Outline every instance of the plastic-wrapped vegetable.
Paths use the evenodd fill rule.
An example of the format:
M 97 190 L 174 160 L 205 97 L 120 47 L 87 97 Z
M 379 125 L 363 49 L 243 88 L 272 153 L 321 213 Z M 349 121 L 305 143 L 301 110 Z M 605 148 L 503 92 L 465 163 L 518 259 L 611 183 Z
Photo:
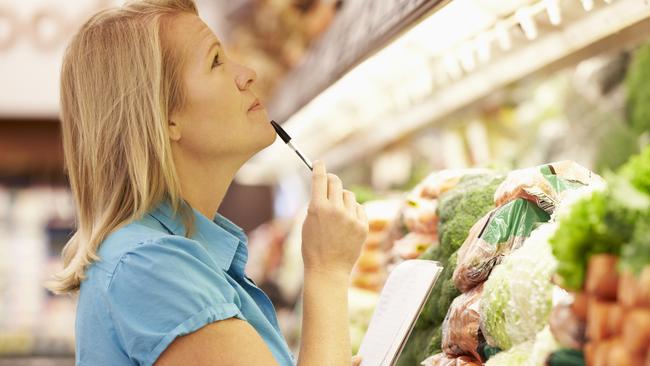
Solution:
M 465 175 L 455 188 L 439 197 L 438 203 L 439 225 L 438 229 L 440 245 L 440 249 L 437 260 L 450 257 L 462 245 L 474 223 L 490 211 L 493 207 L 493 196 L 496 188 L 503 180 L 502 176 L 491 174 Z
M 553 286 L 550 280 L 555 270 L 556 261 L 551 252 L 548 240 L 555 229 L 555 224 L 551 223 L 542 226 L 535 230 L 523 246 L 505 258 L 501 264 L 494 268 L 491 275 L 484 285 L 482 298 L 480 303 L 481 329 L 486 339 L 490 345 L 506 350 L 514 345 L 530 339 L 547 324 L 552 305 L 552 296 Z
M 416 197 L 411 197 L 406 200 L 406 205 L 403 212 L 403 218 L 407 229 L 411 232 L 415 232 L 433 234 L 437 234 L 438 226 L 437 205 L 437 201 L 435 200 Z
M 555 338 L 564 347 L 574 349 L 581 349 L 584 345 L 586 340 L 585 338 L 586 322 L 580 319 L 574 312 L 570 304 L 562 304 L 554 307 L 550 316 L 549 322 L 550 328 Z
M 493 211 L 473 226 L 468 237 L 458 252 L 458 264 L 454 272 L 454 282 L 458 289 L 465 292 L 486 280 L 494 266 L 501 262 L 502 258 L 515 249 L 519 248 L 524 241 L 536 227 L 550 219 L 550 215 L 529 201 L 522 199 L 516 199 Z
M 497 207 L 501 206 L 517 198 L 522 198 L 531 201 L 551 215 L 554 211 L 564 190 L 603 181 L 601 177 L 572 161 L 561 161 L 530 168 L 512 171 L 498 188 L 495 194 L 495 203 Z
M 415 259 L 423 253 L 430 247 L 438 245 L 438 241 L 435 235 L 412 232 L 395 242 L 393 248 L 393 252 L 403 259 Z
M 534 343 L 531 350 L 530 356 L 525 365 L 521 366 L 545 366 L 549 355 L 559 348 L 559 344 L 554 338 L 548 326 L 545 327 L 536 335 Z
M 514 346 L 508 350 L 497 354 L 488 360 L 485 366 L 547 366 L 547 360 L 552 353 L 557 350 L 559 346 L 553 337 L 548 327 L 546 327 L 536 334 L 535 338 Z
M 414 188 L 412 192 L 414 196 L 430 199 L 435 199 L 446 192 L 451 190 L 457 186 L 462 177 L 472 174 L 482 174 L 489 173 L 489 171 L 481 169 L 452 169 L 432 173 L 425 178 Z
M 445 355 L 444 353 L 440 353 L 430 357 L 421 362 L 421 366 L 479 366 L 482 364 L 476 361 L 469 357 L 465 356 L 458 357 Z
M 532 341 L 528 341 L 517 345 L 506 351 L 501 352 L 497 354 L 488 360 L 485 364 L 485 366 L 520 366 L 525 365 L 529 358 L 533 343 Z
M 446 354 L 455 356 L 468 355 L 476 359 L 483 361 L 478 351 L 483 342 L 480 332 L 480 326 L 479 303 L 481 298 L 483 287 L 480 285 L 466 293 L 462 294 L 453 301 L 449 309 L 446 317 L 443 323 L 442 334 L 442 349 Z
M 437 199 L 438 197 L 454 188 L 460 181 L 463 176 L 471 172 L 478 173 L 482 170 L 446 170 L 433 173 L 428 176 L 409 193 L 403 212 L 403 219 L 406 227 L 409 231 L 414 232 L 433 234 L 437 234 L 438 228 Z

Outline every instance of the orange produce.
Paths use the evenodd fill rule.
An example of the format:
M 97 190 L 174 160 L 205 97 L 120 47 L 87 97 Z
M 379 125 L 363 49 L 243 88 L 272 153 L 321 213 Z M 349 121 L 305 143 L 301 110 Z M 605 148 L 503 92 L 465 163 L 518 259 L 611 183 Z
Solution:
M 637 354 L 646 354 L 648 349 L 650 346 L 650 309 L 634 309 L 626 315 L 623 330 L 623 338 L 629 352 Z
M 620 333 L 620 330 L 623 319 L 623 313 L 622 306 L 616 303 L 600 301 L 592 297 L 589 301 L 587 316 L 587 323 L 586 334 L 588 340 L 598 342 Z
M 585 286 L 587 294 L 593 295 L 603 300 L 610 300 L 615 301 L 617 296 L 619 276 L 616 267 L 618 261 L 618 257 L 607 254 L 598 254 L 591 257 L 589 261 Z

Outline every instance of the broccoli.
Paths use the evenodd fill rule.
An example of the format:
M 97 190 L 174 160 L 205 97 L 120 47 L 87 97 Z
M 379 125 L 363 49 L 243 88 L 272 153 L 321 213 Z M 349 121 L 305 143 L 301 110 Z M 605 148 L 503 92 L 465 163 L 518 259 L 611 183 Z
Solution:
M 491 174 L 476 174 L 463 177 L 458 186 L 440 197 L 438 205 L 439 221 L 439 240 L 443 258 L 436 258 L 436 260 L 447 258 L 463 244 L 472 226 L 483 216 L 494 208 L 494 193 L 504 177 Z

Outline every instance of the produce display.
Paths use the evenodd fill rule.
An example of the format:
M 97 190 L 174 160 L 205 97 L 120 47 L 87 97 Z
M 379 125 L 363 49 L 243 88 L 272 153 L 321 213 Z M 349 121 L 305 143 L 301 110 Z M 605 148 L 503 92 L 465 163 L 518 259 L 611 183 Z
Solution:
M 369 232 L 366 240 L 363 245 L 358 259 L 353 269 L 351 277 L 351 283 L 353 287 L 372 291 L 379 292 L 385 281 L 386 277 L 386 271 L 385 266 L 387 259 L 386 254 L 382 247 L 389 233 L 389 224 L 397 215 L 400 206 L 398 201 L 385 200 L 387 201 L 371 201 L 364 204 L 365 209 L 368 216 L 369 226 Z
M 455 186 L 439 196 L 437 205 L 438 229 L 438 246 L 429 248 L 419 258 L 439 261 L 444 267 L 420 316 L 398 362 L 399 365 L 415 365 L 431 355 L 441 352 L 442 336 L 442 324 L 447 314 L 447 310 L 455 299 L 460 293 L 454 285 L 452 277 L 456 265 L 457 251 L 466 239 L 467 234 L 476 221 L 494 208 L 493 197 L 498 186 L 505 177 L 492 171 L 473 171 L 464 171 Z
M 461 176 L 456 185 L 437 197 L 435 214 L 431 213 L 431 206 L 418 205 L 424 209 L 420 215 L 437 221 L 438 245 L 432 245 L 419 258 L 440 261 L 444 268 L 419 318 L 399 360 L 398 365 L 461 365 L 465 364 L 514 365 L 543 365 L 551 353 L 555 360 L 576 359 L 573 354 L 562 348 L 552 332 L 549 322 L 554 303 L 554 294 L 561 290 L 553 281 L 558 282 L 561 262 L 554 255 L 550 241 L 561 230 L 555 216 L 580 202 L 579 197 L 603 191 L 605 180 L 574 162 L 564 161 L 515 171 L 504 176 L 492 171 L 473 171 Z M 422 238 L 424 228 L 434 226 L 402 224 L 405 234 L 394 240 L 394 246 L 412 238 Z M 575 324 L 574 334 L 581 331 L 580 324 Z M 413 210 L 408 217 L 417 217 L 418 212 Z
M 549 214 L 532 202 L 521 198 L 518 198 L 490 212 L 473 226 L 467 239 L 458 252 L 458 262 L 453 276 L 456 287 L 461 291 L 466 292 L 486 280 L 490 274 L 493 267 L 501 262 L 504 256 L 508 255 L 511 251 L 520 247 L 535 227 L 541 223 L 547 222 L 550 218 Z
M 552 307 L 552 295 L 553 287 L 550 281 L 556 265 L 556 261 L 547 242 L 549 235 L 555 229 L 554 224 L 550 223 L 537 228 L 523 246 L 504 259 L 503 263 L 496 267 L 485 284 L 480 306 L 481 329 L 488 343 L 493 346 L 506 350 L 517 344 L 530 340 L 545 326 Z
M 497 366 L 650 365 L 650 180 L 650 146 L 633 158 L 615 173 L 606 173 L 604 179 L 575 163 L 565 161 L 515 171 L 505 175 L 486 170 L 448 171 L 432 174 L 405 197 L 393 221 L 375 225 L 375 229 L 381 227 L 384 241 L 367 245 L 370 249 L 381 248 L 386 255 L 388 272 L 392 263 L 417 257 L 441 262 L 444 268 L 401 354 L 398 365 L 423 365 L 427 366 L 480 365 Z M 375 270 L 375 259 L 357 263 L 362 270 Z
M 606 188 L 583 196 L 566 212 L 559 217 L 559 230 L 551 240 L 553 250 L 561 266 L 558 270 L 557 282 L 568 290 L 573 291 L 573 300 L 571 304 L 555 308 L 550 319 L 554 334 L 563 347 L 582 351 L 586 365 L 604 366 L 650 365 L 650 189 L 648 172 L 650 168 L 650 146 L 646 148 L 642 153 L 632 158 L 618 172 L 607 177 L 608 184 Z

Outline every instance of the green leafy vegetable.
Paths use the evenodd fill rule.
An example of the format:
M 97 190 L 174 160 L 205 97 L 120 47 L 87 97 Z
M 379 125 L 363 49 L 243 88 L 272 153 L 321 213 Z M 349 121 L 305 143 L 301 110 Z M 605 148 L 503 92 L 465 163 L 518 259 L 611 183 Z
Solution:
M 621 169 L 621 175 L 630 181 L 631 184 L 637 189 L 647 194 L 650 194 L 650 144 L 639 154 L 632 157 Z M 650 87 L 646 89 L 650 89 Z
M 532 347 L 532 341 L 522 343 L 506 351 L 501 352 L 497 354 L 488 360 L 485 364 L 485 366 L 522 366 L 528 361 Z
M 547 364 L 550 366 L 585 366 L 585 361 L 583 353 L 579 350 L 569 349 L 562 349 L 555 352 L 548 357 Z
M 644 267 L 650 265 L 650 213 L 646 212 L 637 222 L 631 241 L 623 247 L 622 252 L 621 264 L 622 268 L 628 270 L 637 275 L 641 272 Z
M 555 271 L 556 261 L 552 254 L 548 239 L 555 229 L 555 224 L 546 224 L 536 229 L 520 248 L 505 257 L 502 263 L 494 268 L 490 276 L 484 285 L 480 306 L 481 322 L 481 331 L 490 345 L 506 350 L 517 344 L 534 338 L 539 331 L 547 324 L 552 305 L 552 288 L 551 277 Z

